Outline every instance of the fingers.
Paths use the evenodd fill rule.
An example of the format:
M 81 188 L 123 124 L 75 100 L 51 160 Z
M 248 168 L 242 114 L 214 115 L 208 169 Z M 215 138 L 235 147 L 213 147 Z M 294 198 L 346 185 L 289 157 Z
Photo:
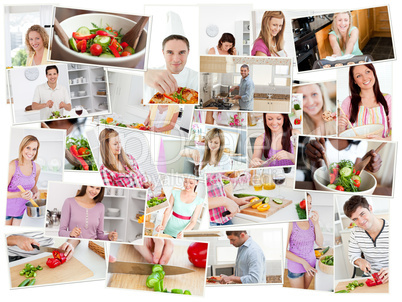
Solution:
M 310 159 L 314 160 L 318 160 L 323 158 L 323 154 L 325 153 L 325 147 L 324 149 L 325 141 L 321 141 L 323 138 L 320 138 L 320 141 L 319 141 L 315 140 L 310 141 L 306 146 L 306 154 Z
M 116 262 L 116 257 L 115 257 L 111 255 L 109 255 L 109 262 L 111 263 Z
M 134 245 L 134 247 L 141 255 L 145 260 L 145 261 L 149 263 L 153 263 L 153 255 L 152 253 L 154 245 L 153 240 L 152 238 L 145 238 L 145 240 L 144 245 Z
M 157 80 L 156 86 L 155 88 L 161 93 L 169 94 L 175 92 L 178 88 L 177 82 L 173 75 L 168 72 L 166 72 L 160 76 Z
M 155 244 L 154 247 L 153 263 L 165 264 L 169 261 L 173 251 L 173 243 L 169 240 L 159 239 L 153 238 Z

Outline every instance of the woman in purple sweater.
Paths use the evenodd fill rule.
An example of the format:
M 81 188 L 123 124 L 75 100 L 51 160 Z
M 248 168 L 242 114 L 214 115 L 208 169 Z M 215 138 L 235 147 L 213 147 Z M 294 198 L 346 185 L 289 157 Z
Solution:
M 104 234 L 104 206 L 101 202 L 103 198 L 105 189 L 104 187 L 86 186 L 84 184 L 75 197 L 67 198 L 64 203 L 62 208 L 59 232 L 59 236 L 67 237 L 92 239 L 116 241 L 118 237 L 117 232 L 111 232 L 108 234 Z
M 292 288 L 300 288 L 308 289 L 313 278 L 317 270 L 315 269 L 316 263 L 316 259 L 314 249 L 314 241 L 319 246 L 323 246 L 323 237 L 321 229 L 319 225 L 319 216 L 317 212 L 311 211 L 312 203 L 312 196 L 307 192 L 307 202 L 308 210 L 311 215 L 308 221 L 293 222 L 289 223 L 288 240 L 288 249 L 286 252 L 286 257 L 288 260 L 288 265 L 287 263 L 289 283 Z

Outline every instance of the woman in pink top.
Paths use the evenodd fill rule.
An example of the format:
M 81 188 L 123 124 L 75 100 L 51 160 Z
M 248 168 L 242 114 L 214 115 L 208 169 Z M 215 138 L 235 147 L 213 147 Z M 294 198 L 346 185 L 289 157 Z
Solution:
M 316 263 L 316 259 L 314 249 L 314 241 L 319 246 L 323 246 L 323 237 L 321 229 L 319 225 L 319 216 L 317 212 L 311 211 L 312 205 L 312 196 L 307 192 L 307 204 L 309 213 L 311 213 L 311 217 L 306 221 L 302 221 L 289 223 L 288 238 L 287 242 L 288 246 L 288 250 L 286 252 L 286 257 L 288 260 L 287 269 L 288 267 L 288 276 L 291 288 L 301 288 L 308 289 L 316 271 L 318 270 L 315 269 Z
M 373 124 L 382 124 L 384 127 L 383 132 L 379 135 L 370 135 L 365 138 L 372 139 L 391 140 L 391 132 L 392 128 L 391 111 L 392 100 L 391 95 L 385 94 L 381 92 L 375 68 L 373 64 L 367 64 L 363 65 L 353 66 L 349 68 L 349 87 L 351 95 L 344 100 L 341 106 L 346 115 L 341 114 L 338 122 L 339 132 L 340 133 L 349 127 L 348 119 L 354 127 L 359 126 Z
M 9 165 L 8 185 L 7 194 L 6 225 L 20 225 L 26 208 L 27 208 L 25 204 L 31 199 L 37 199 L 39 195 L 37 184 L 41 169 L 39 165 L 34 162 L 37 158 L 39 147 L 39 141 L 35 136 L 29 135 L 24 137 L 19 146 L 19 154 L 18 158 L 11 161 Z M 21 185 L 26 192 L 22 193 L 17 185 Z
M 84 184 L 75 197 L 66 199 L 62 207 L 59 231 L 59 236 L 66 237 L 93 239 L 116 241 L 118 237 L 117 232 L 111 232 L 108 234 L 104 234 L 104 206 L 101 202 L 103 198 L 105 189 L 104 187 L 86 186 Z

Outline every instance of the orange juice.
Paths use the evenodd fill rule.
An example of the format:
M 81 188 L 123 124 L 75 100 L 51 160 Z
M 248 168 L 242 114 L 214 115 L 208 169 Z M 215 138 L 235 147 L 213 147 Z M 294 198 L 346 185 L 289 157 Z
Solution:
M 261 191 L 263 187 L 262 183 L 261 185 L 254 185 L 254 190 L 257 191 Z
M 271 182 L 269 183 L 264 183 L 263 187 L 265 191 L 266 190 L 271 190 L 275 189 L 276 186 L 275 183 Z

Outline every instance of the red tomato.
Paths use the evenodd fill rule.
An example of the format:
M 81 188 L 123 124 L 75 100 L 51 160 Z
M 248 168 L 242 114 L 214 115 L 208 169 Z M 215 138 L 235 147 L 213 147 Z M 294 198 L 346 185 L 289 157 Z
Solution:
M 113 30 L 112 27 L 109 26 L 104 29 L 111 31 Z
M 131 54 L 131 53 L 127 51 L 123 51 L 120 56 L 130 56 Z
M 206 267 L 207 254 L 208 248 L 208 244 L 206 243 L 195 242 L 190 244 L 187 250 L 189 260 L 193 265 L 197 267 L 204 268 Z
M 90 47 L 90 51 L 93 56 L 97 56 L 101 55 L 103 50 L 102 51 L 102 46 L 98 44 L 94 44 Z
M 89 153 L 88 150 L 89 149 L 85 147 L 81 147 L 80 149 L 79 147 L 78 154 L 81 155 L 85 155 Z
M 352 181 L 354 181 L 354 186 L 358 188 L 359 188 L 361 184 L 360 180 L 356 179 Z
M 343 186 L 338 185 L 336 188 L 336 190 L 343 191 L 344 191 L 344 190 Z
M 77 43 L 77 47 L 78 51 L 81 51 L 82 49 L 83 44 L 85 43 L 86 45 L 86 41 L 85 40 L 81 40 Z
M 304 198 L 300 203 L 299 205 L 302 210 L 305 210 L 306 208 L 306 202 Z

